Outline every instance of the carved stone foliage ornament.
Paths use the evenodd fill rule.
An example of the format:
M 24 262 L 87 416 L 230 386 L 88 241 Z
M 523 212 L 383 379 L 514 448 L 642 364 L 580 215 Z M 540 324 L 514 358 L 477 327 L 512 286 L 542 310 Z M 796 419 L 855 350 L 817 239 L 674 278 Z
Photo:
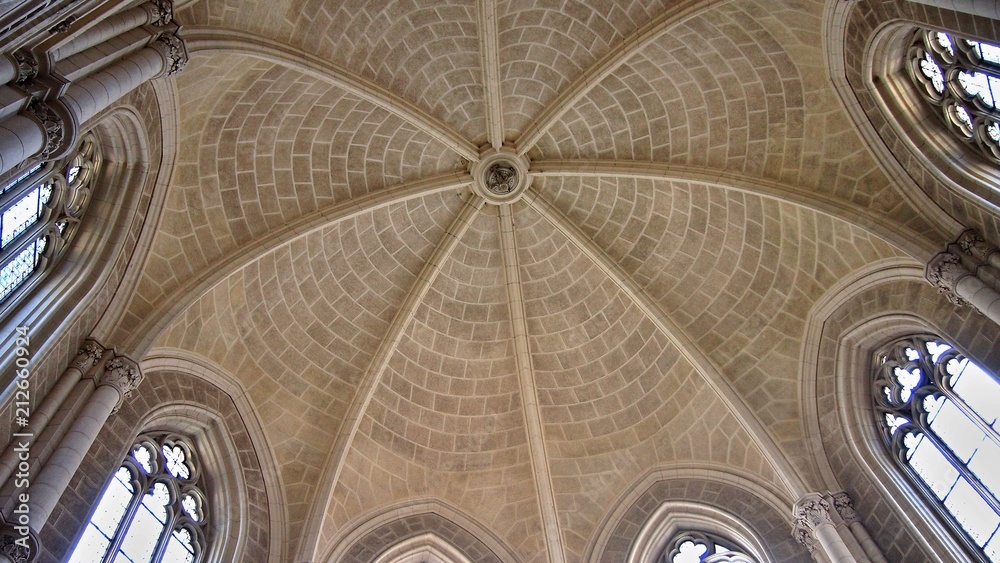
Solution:
M 956 305 L 965 306 L 970 305 L 967 301 L 959 296 L 956 292 L 956 288 L 958 281 L 967 276 L 972 275 L 962 264 L 959 258 L 946 252 L 937 255 L 928 263 L 926 275 L 931 284 L 938 287 L 940 293 L 945 294 L 949 301 Z
M 24 111 L 30 116 L 33 117 L 41 123 L 45 133 L 45 145 L 39 155 L 42 159 L 46 159 L 57 153 L 63 147 L 66 130 L 64 121 L 46 102 L 33 98 Z
M 832 498 L 836 509 L 842 519 L 847 522 L 854 522 L 859 520 L 857 514 L 854 509 L 850 496 L 844 491 L 833 494 Z
M 151 0 L 146 6 L 150 13 L 151 17 L 150 23 L 155 26 L 161 27 L 169 24 L 173 19 L 173 4 L 172 0 Z
M 77 358 L 73 366 L 85 373 L 102 358 L 105 348 L 95 341 L 88 339 L 83 344 L 77 353 Z
M 486 176 L 486 185 L 488 190 L 498 195 L 505 195 L 510 193 L 517 187 L 518 179 L 518 175 L 517 171 L 512 165 L 502 162 L 498 162 L 490 167 Z
M 120 393 L 120 399 L 112 411 L 112 414 L 116 413 L 124 402 L 138 386 L 142 382 L 143 376 L 137 364 L 127 357 L 117 356 L 107 361 L 104 372 L 99 375 L 96 382 L 98 386 L 107 385 L 113 386 Z
M 970 229 L 962 233 L 959 237 L 956 242 L 962 252 L 983 262 L 988 262 L 991 255 L 996 253 L 1000 253 L 999 249 L 990 244 L 981 236 L 975 231 Z
M 818 495 L 813 496 L 811 495 L 804 498 L 796 504 L 794 512 L 795 523 L 798 528 L 804 528 L 811 531 L 823 524 L 833 524 L 829 513 L 830 503 Z
M 157 37 L 155 42 L 166 60 L 166 76 L 172 76 L 182 71 L 188 62 L 188 54 L 183 39 L 178 36 L 174 33 L 165 33 Z
M 28 563 L 32 561 L 33 557 L 32 553 L 37 544 L 34 537 L 29 534 L 21 534 L 17 528 L 7 525 L 0 533 L 0 553 L 2 553 L 11 561 L 15 563 Z
M 39 66 L 37 61 L 30 53 L 22 51 L 16 51 L 10 54 L 17 65 L 18 73 L 15 80 L 16 84 L 21 85 L 27 84 L 37 76 L 39 70 Z

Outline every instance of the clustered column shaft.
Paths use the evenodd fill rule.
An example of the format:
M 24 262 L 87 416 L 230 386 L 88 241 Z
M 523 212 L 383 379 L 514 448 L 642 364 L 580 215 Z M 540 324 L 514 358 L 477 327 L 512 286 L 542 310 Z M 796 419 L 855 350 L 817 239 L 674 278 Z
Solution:
M 926 268 L 926 278 L 954 303 L 972 307 L 996 323 L 1000 324 L 1000 249 L 986 241 L 973 230 L 967 230 L 953 243 L 949 244 L 945 252 L 939 253 L 931 259 Z
M 30 515 L 27 526 L 33 540 L 44 526 L 106 422 L 141 383 L 143 376 L 136 361 L 88 339 L 42 404 L 34 411 L 30 425 L 18 433 L 29 438 L 15 438 L 0 457 L 0 483 L 4 484 L 4 491 L 13 491 L 8 498 L 19 499 L 26 493 L 25 508 L 20 513 Z M 4 555 L 15 560 L 31 561 L 36 555 L 37 544 L 27 553 L 21 552 L 16 558 L 13 551 L 19 547 L 10 541 L 11 537 L 23 537 L 24 533 L 12 527 L 18 524 L 17 516 L 20 499 L 4 505 L 3 520 L 8 523 L 0 533 L 0 561 Z M 19 453 L 31 451 L 31 481 L 26 489 L 11 479 L 24 459 Z M 55 444 L 48 456 L 46 451 L 34 452 L 42 442 Z M 59 410 L 69 412 L 57 423 L 51 423 Z
M 120 34 L 138 29 L 150 29 L 147 47 L 124 55 L 95 53 L 92 65 L 96 70 L 70 83 L 61 96 L 54 97 L 55 88 L 24 96 L 19 103 L 25 107 L 20 112 L 0 120 L 0 175 L 32 157 L 44 160 L 58 157 L 75 143 L 81 125 L 145 82 L 159 77 L 174 75 L 183 69 L 188 59 L 185 43 L 177 34 L 179 27 L 171 23 L 172 15 L 169 0 L 154 0 L 149 3 L 109 17 L 82 33 L 55 53 L 57 58 L 97 49 L 104 42 Z M 39 85 L 34 76 L 26 76 L 24 67 L 38 69 L 32 61 L 20 62 L 32 55 L 21 51 L 0 58 L 0 84 Z
M 860 521 L 846 492 L 824 494 L 811 493 L 804 496 L 793 506 L 793 536 L 806 547 L 816 561 L 835 563 L 887 563 L 886 559 Z

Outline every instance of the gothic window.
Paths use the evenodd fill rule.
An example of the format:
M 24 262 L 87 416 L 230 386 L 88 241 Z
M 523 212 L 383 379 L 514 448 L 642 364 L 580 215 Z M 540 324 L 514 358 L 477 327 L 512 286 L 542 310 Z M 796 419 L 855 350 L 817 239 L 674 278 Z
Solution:
M 99 147 L 92 133 L 82 137 L 73 155 L 61 161 L 43 164 L 36 164 L 3 185 L 0 191 L 0 302 L 10 303 L 12 295 L 30 279 L 40 274 L 62 254 L 75 232 L 89 201 L 93 184 L 101 163 Z
M 91 519 L 70 558 L 70 563 L 196 563 L 202 561 L 205 552 L 206 496 L 198 486 L 199 468 L 192 445 L 185 439 L 174 434 L 140 436 L 102 494 Z
M 938 31 L 917 30 L 908 54 L 908 73 L 925 100 L 937 108 L 937 113 L 954 135 L 964 142 L 977 148 L 979 152 L 994 162 L 1000 163 L 1000 66 L 1000 46 L 988 43 L 958 37 Z
M 947 520 L 959 529 L 966 544 L 986 561 L 1000 562 L 1000 473 L 997 469 L 1000 465 L 1000 382 L 948 344 L 933 336 L 906 337 L 889 345 L 876 356 L 872 389 L 878 426 L 895 461 Z
M 673 539 L 668 543 L 657 563 L 756 563 L 755 560 L 737 548 L 730 542 L 713 534 L 694 531 L 682 531 L 675 535 Z

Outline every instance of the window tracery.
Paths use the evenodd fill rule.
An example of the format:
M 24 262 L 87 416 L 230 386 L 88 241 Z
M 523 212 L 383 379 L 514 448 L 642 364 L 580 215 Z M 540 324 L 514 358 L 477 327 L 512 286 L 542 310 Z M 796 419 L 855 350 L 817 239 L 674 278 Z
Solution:
M 1000 465 L 1000 382 L 947 343 L 932 335 L 920 335 L 897 340 L 882 350 L 876 357 L 872 390 L 878 426 L 894 460 L 942 514 L 960 530 L 967 544 L 986 561 L 1000 562 L 1000 474 L 996 470 Z
M 158 435 L 147 434 L 137 438 L 131 451 L 105 489 L 87 527 L 69 559 L 71 563 L 129 562 L 134 563 L 199 563 L 205 554 L 206 496 L 199 486 L 199 468 L 192 445 L 183 437 L 168 434 Z
M 908 53 L 908 69 L 910 77 L 925 100 L 939 109 L 938 113 L 952 133 L 963 142 L 976 147 L 981 154 L 996 163 L 1000 163 L 1000 56 L 1000 46 L 964 38 L 933 30 L 917 30 Z
M 730 542 L 713 534 L 695 531 L 681 531 L 674 536 L 667 545 L 657 563 L 757 563 L 754 559 L 737 548 Z
M 101 152 L 96 138 L 90 133 L 81 138 L 73 155 L 58 162 L 36 164 L 6 183 L 0 190 L 0 302 L 8 301 L 30 279 L 42 273 L 64 252 L 75 233 L 89 202 L 95 179 L 101 166 Z

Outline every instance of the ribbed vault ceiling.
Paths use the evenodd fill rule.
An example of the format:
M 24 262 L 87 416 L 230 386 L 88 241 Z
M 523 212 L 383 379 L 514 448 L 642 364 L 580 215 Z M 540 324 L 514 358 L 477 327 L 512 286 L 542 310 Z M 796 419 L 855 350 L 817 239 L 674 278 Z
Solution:
M 200 0 L 179 11 L 193 59 L 177 80 L 178 149 L 172 183 L 151 255 L 117 337 L 137 347 L 183 348 L 215 362 L 245 386 L 273 451 L 285 500 L 286 560 L 323 557 L 358 519 L 403 502 L 434 497 L 487 526 L 524 560 L 579 561 L 620 496 L 651 467 L 696 463 L 732 469 L 792 498 L 816 476 L 801 452 L 800 353 L 810 309 L 827 291 L 872 264 L 919 254 L 926 227 L 852 132 L 822 66 L 821 2 L 727 1 L 723 2 L 399 1 L 383 2 Z M 471 188 L 468 162 L 499 141 L 531 162 L 532 183 L 526 196 L 513 204 L 486 204 Z

